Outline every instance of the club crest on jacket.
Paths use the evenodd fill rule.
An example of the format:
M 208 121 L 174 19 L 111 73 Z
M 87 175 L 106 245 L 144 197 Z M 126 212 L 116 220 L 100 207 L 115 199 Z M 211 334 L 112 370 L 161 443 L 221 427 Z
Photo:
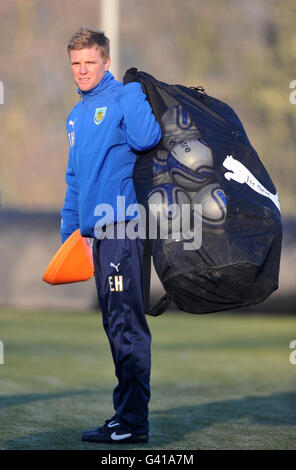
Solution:
M 105 117 L 107 109 L 107 107 L 102 107 L 100 108 L 96 108 L 94 116 L 94 121 L 96 125 L 100 124 L 103 120 Z

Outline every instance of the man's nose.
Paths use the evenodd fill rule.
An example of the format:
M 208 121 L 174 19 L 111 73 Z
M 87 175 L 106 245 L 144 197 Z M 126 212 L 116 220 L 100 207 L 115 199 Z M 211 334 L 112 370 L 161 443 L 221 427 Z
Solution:
M 86 64 L 80 64 L 80 67 L 79 72 L 82 74 L 86 74 L 88 72 Z

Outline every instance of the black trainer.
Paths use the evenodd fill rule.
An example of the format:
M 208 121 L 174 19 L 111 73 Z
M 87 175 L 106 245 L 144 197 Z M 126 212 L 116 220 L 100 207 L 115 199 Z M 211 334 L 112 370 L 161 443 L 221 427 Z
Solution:
M 116 419 L 112 418 L 107 420 L 104 425 L 95 429 L 87 430 L 82 433 L 81 440 L 85 442 L 110 443 L 147 443 L 149 439 L 149 433 L 133 433 L 124 428 Z

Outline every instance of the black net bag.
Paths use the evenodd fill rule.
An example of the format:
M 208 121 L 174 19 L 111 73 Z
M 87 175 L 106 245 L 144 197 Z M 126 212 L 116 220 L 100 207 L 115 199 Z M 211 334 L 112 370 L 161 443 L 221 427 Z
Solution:
M 258 155 L 249 140 L 240 119 L 231 107 L 216 98 L 207 95 L 201 87 L 191 88 L 180 85 L 170 85 L 159 81 L 147 73 L 137 72 L 136 76 L 139 80 L 162 130 L 162 140 L 152 150 L 138 154 L 134 170 L 134 184 L 138 200 L 146 209 L 146 228 L 147 236 L 144 260 L 144 267 L 146 283 L 146 312 L 155 315 L 161 314 L 172 300 L 180 310 L 195 314 L 201 314 L 226 310 L 257 304 L 267 298 L 278 286 L 282 233 L 280 208 L 276 189 Z M 149 256 L 152 256 L 155 269 L 166 293 L 154 310 L 150 310 L 147 295 Z M 167 237 L 160 227 L 162 218 L 167 219 Z M 151 207 L 158 207 L 158 214 L 151 211 Z M 154 231 L 151 237 L 151 220 Z M 155 235 L 155 224 L 158 228 Z M 179 223 L 180 234 L 177 229 Z

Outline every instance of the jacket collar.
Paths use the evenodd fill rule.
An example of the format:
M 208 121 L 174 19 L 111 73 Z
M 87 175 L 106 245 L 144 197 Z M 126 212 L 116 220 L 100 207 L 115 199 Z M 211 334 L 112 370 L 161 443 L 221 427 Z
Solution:
M 109 85 L 112 80 L 114 80 L 114 76 L 108 71 L 107 71 L 104 76 L 102 80 L 99 82 L 97 86 L 90 90 L 85 92 L 81 91 L 78 87 L 77 91 L 83 99 L 89 98 L 96 95 L 100 93 Z

